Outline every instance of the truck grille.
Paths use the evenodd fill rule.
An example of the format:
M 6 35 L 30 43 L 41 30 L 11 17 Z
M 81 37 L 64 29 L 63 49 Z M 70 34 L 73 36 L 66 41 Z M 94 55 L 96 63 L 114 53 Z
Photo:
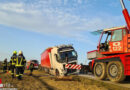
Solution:
M 78 70 L 76 69 L 67 69 L 67 74 L 72 73 L 74 73 Z M 78 64 L 75 62 L 71 62 L 73 63 L 67 63 L 70 64 L 76 64 L 74 65 Z

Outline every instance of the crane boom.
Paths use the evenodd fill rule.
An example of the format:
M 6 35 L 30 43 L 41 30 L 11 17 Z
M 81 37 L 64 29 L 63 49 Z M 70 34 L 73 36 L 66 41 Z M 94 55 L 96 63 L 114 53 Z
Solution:
M 130 16 L 127 9 L 126 8 L 124 3 L 123 0 L 120 0 L 120 1 L 123 11 L 122 10 L 125 20 L 126 21 L 129 32 L 130 32 Z

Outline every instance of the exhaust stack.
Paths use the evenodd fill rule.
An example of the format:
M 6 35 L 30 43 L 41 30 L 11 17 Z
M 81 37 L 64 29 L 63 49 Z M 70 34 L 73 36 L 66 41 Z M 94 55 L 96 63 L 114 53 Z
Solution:
M 130 16 L 127 9 L 126 8 L 124 3 L 123 0 L 120 0 L 120 1 L 123 11 L 122 10 L 125 20 L 126 21 L 129 32 L 130 32 Z

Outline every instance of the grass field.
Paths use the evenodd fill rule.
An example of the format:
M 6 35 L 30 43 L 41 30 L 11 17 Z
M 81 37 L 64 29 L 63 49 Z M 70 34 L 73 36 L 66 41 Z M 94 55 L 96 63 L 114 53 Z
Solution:
M 22 80 L 20 81 L 16 79 L 17 78 L 12 79 L 10 73 L 0 73 L 0 78 L 2 79 L 2 83 L 5 84 L 10 84 L 10 87 L 14 88 L 18 88 L 18 90 L 113 90 L 118 89 L 118 90 L 122 89 L 120 87 L 118 88 L 113 88 L 116 86 L 110 86 L 100 82 L 95 82 L 97 81 L 92 80 L 77 76 L 70 76 L 67 78 L 72 77 L 72 80 L 59 80 L 57 79 L 53 76 L 47 74 L 42 71 L 36 70 L 34 71 L 32 76 L 29 75 L 29 71 L 27 70 L 26 70 Z M 7 85 L 6 88 L 8 87 L 9 88 Z

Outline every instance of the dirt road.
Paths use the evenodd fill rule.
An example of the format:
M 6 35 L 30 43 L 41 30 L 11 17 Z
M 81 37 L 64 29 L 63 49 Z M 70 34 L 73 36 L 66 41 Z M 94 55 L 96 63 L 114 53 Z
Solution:
M 130 90 L 130 77 L 126 77 L 126 78 L 123 82 L 119 83 L 112 82 L 107 79 L 108 80 L 97 80 L 94 76 L 94 74 L 93 76 L 90 72 L 89 74 L 85 75 L 80 74 L 79 76 L 88 78 L 92 80 L 98 81 L 99 82 L 103 82 L 107 84 L 113 84 L 113 85 L 122 87 L 127 88 Z
M 41 89 L 45 90 L 48 90 L 48 88 L 39 81 L 32 77 L 27 75 L 24 75 L 23 80 L 19 81 L 15 78 L 16 79 L 12 79 L 10 74 L 8 73 L 4 73 L 6 74 L 1 74 L 0 77 L 2 80 L 2 84 L 4 84 L 6 88 L 10 87 L 14 88 L 18 88 L 20 90 L 32 90 L 30 89 L 37 90 L 43 90 Z
M 102 84 L 97 84 L 90 81 L 89 80 L 85 81 L 85 79 L 81 78 L 81 79 L 77 76 L 73 76 L 73 79 L 71 81 L 65 80 L 57 80 L 52 76 L 47 74 L 42 71 L 38 71 L 36 70 L 34 71 L 32 76 L 29 76 L 29 71 L 26 70 L 25 73 L 24 77 L 23 75 L 23 80 L 19 81 L 15 78 L 16 79 L 12 79 L 10 73 L 1 74 L 0 72 L 0 77 L 2 80 L 2 82 L 4 85 L 5 83 L 7 88 L 9 84 L 11 86 L 9 87 L 18 88 L 18 90 L 112 90 L 112 88 L 107 87 Z

